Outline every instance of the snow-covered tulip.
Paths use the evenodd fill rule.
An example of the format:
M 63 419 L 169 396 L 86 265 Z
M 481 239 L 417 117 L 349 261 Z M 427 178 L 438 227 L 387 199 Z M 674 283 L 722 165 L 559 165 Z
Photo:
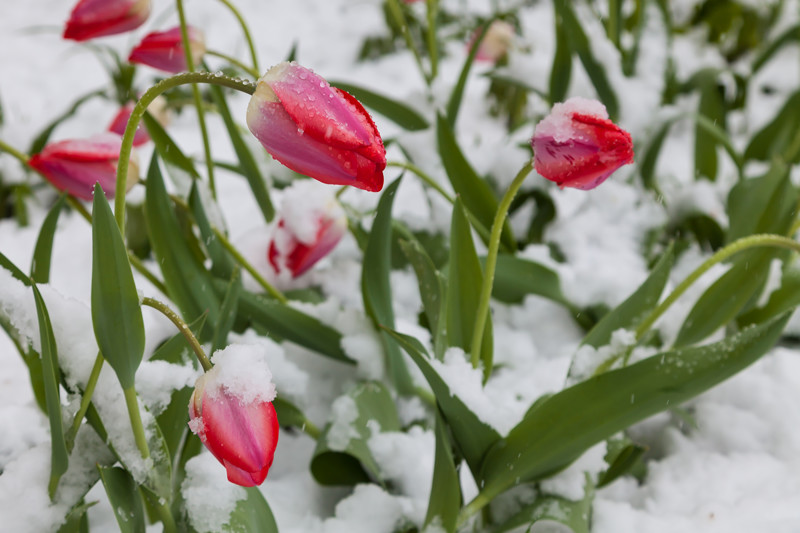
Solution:
M 347 229 L 347 218 L 340 205 L 328 190 L 318 187 L 314 187 L 314 183 L 307 180 L 295 184 L 285 192 L 280 217 L 271 239 L 267 254 L 268 260 L 277 274 L 290 273 L 292 278 L 300 276 L 331 251 L 338 243 Z
M 179 26 L 165 31 L 153 32 L 145 36 L 142 40 L 131 52 L 128 59 L 129 62 L 143 64 L 164 71 L 172 73 L 179 73 L 187 70 L 187 64 L 182 39 L 181 30 Z M 188 26 L 187 31 L 191 55 L 194 63 L 198 65 L 206 51 L 203 33 L 199 29 Z
M 496 62 L 501 59 L 506 55 L 515 35 L 515 30 L 514 26 L 507 22 L 500 20 L 495 20 L 489 26 L 484 37 L 479 46 L 474 59 L 480 61 Z M 474 35 L 469 47 L 471 49 L 480 34 L 481 29 L 479 28 Z
M 279 425 L 275 410 L 271 402 L 275 396 L 275 388 L 271 381 L 271 374 L 259 356 L 257 346 L 232 345 L 214 354 L 215 366 L 197 380 L 189 405 L 189 426 L 207 448 L 225 468 L 229 482 L 246 487 L 260 485 L 264 480 L 272 463 L 279 435 Z
M 587 190 L 598 186 L 620 167 L 633 162 L 633 147 L 630 134 L 609 120 L 605 106 L 597 101 L 576 97 L 555 105 L 550 114 L 537 124 L 532 140 L 534 155 L 535 169 L 543 177 L 558 184 L 562 188 L 569 187 Z
M 115 191 L 117 167 L 121 145 L 121 136 L 111 133 L 105 133 L 86 139 L 60 141 L 46 145 L 43 150 L 30 158 L 29 165 L 38 171 L 57 188 L 85 200 L 91 200 L 95 183 L 99 183 L 107 196 L 112 197 Z M 128 169 L 127 181 L 128 191 L 138 180 L 138 162 L 136 153 L 132 151 Z
M 63 38 L 79 41 L 83 41 L 98 37 L 126 32 L 136 28 L 145 22 L 150 13 L 151 7 L 151 0 L 80 0 L 73 9 L 64 29 Z
M 379 133 L 369 114 L 353 96 L 329 85 L 327 81 L 310 70 L 295 63 L 283 62 L 271 68 L 259 81 L 247 108 L 247 123 L 250 130 L 272 156 L 290 169 L 328 184 L 347 185 L 373 192 L 381 190 L 383 183 L 383 171 L 386 165 L 385 150 Z

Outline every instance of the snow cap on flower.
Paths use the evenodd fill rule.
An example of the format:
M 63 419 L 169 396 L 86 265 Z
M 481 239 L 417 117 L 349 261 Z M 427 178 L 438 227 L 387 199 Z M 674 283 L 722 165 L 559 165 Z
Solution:
M 574 97 L 563 103 L 555 104 L 550 114 L 537 124 L 532 140 L 534 152 L 535 169 L 543 177 L 558 184 L 560 188 L 569 187 L 588 190 L 599 185 L 621 166 L 633 162 L 633 147 L 630 134 L 609 120 L 605 106 L 596 100 Z
M 30 158 L 29 165 L 40 173 L 57 188 L 84 200 L 92 200 L 94 183 L 99 183 L 106 195 L 111 198 L 115 192 L 117 167 L 122 140 L 119 135 L 112 133 L 105 133 L 86 139 L 60 141 L 46 145 L 43 150 Z M 138 156 L 132 150 L 128 167 L 127 182 L 128 190 L 139 180 Z
M 272 236 L 267 254 L 268 260 L 279 276 L 288 271 L 293 279 L 300 276 L 331 251 L 338 243 L 346 231 L 347 227 L 346 215 L 330 190 L 319 186 L 312 181 L 297 182 L 287 189 L 284 196 L 278 223 Z
M 231 345 L 224 349 L 217 351 L 211 359 L 215 366 L 197 380 L 189 405 L 189 427 L 200 439 L 206 447 L 226 469 L 229 482 L 243 486 L 256 486 L 263 482 L 272 463 L 278 439 L 279 427 L 276 412 L 271 402 L 275 397 L 275 389 L 262 347 L 254 345 Z
M 167 72 L 174 73 L 185 72 L 188 68 L 182 40 L 181 27 L 177 26 L 168 30 L 149 33 L 142 40 L 131 52 L 128 59 L 129 62 L 143 64 Z M 187 31 L 191 55 L 195 65 L 201 61 L 206 51 L 204 36 L 201 30 L 191 26 L 187 26 Z
M 327 81 L 310 70 L 295 63 L 283 62 L 271 68 L 259 81 L 247 108 L 247 123 L 250 130 L 272 156 L 290 169 L 328 184 L 349 185 L 372 192 L 379 191 L 383 185 L 383 171 L 386 165 L 385 150 L 379 133 L 370 116 L 359 102 L 348 93 L 330 86 Z
M 102 36 L 117 34 L 129 31 L 138 27 L 144 23 L 151 11 L 151 0 L 80 0 L 73 9 L 65 27 L 63 34 L 63 38 L 79 41 L 83 41 Z
M 515 29 L 513 25 L 503 20 L 494 20 L 486 30 L 486 34 L 478 47 L 474 60 L 483 61 L 496 62 L 506 55 L 515 35 Z M 470 50 L 481 33 L 481 28 L 477 29 L 469 46 Z

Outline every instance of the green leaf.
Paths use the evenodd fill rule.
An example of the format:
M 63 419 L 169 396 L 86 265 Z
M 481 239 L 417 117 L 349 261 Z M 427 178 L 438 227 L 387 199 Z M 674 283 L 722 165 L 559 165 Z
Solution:
M 736 184 L 729 192 L 726 211 L 729 221 L 729 227 L 726 237 L 726 243 L 730 243 L 740 238 L 759 233 L 772 233 L 785 234 L 793 223 L 798 192 L 789 179 L 789 168 L 783 163 L 775 162 L 766 174 L 758 178 L 747 179 Z
M 189 200 L 189 205 L 200 233 L 201 239 L 205 247 L 212 264 L 211 268 L 211 272 L 213 276 L 221 278 L 230 279 L 235 269 L 236 265 L 228 252 L 221 243 L 212 228 L 205 210 L 203 204 L 199 187 L 203 186 L 199 180 L 194 182 L 190 191 Z
M 563 17 L 556 13 L 555 20 L 555 49 L 552 67 L 549 80 L 549 102 L 551 106 L 556 103 L 565 101 L 570 82 L 572 67 L 572 51 L 570 47 L 569 38 L 564 26 Z
M 471 68 L 480 45 L 487 33 L 489 27 L 494 19 L 489 19 L 479 28 L 479 32 L 472 43 L 469 53 L 466 58 L 463 65 L 458 79 L 452 91 L 447 105 L 446 122 L 451 130 L 454 128 Z M 438 117 L 440 121 L 443 118 Z
M 420 295 L 428 324 L 434 340 L 435 351 L 438 359 L 443 355 L 446 339 L 446 321 L 441 319 L 445 306 L 444 290 L 442 280 L 431 259 L 419 242 L 415 240 L 401 240 L 400 245 L 416 274 L 418 281 Z
M 32 283 L 30 278 L 12 262 L 0 251 L 0 265 L 7 270 L 13 277 L 27 286 L 30 286 Z
M 750 327 L 718 343 L 697 347 L 679 349 L 655 355 L 632 365 L 600 374 L 549 397 L 533 410 L 486 454 L 479 482 L 482 489 L 480 498 L 489 500 L 519 482 L 539 480 L 563 469 L 593 445 L 656 413 L 680 404 L 734 375 L 760 358 L 778 339 L 790 315 L 786 314 L 762 325 Z
M 376 421 L 381 432 L 400 431 L 400 425 L 394 401 L 387 388 L 381 382 L 367 382 L 359 385 L 335 401 L 333 407 L 333 421 L 327 425 L 319 439 L 311 463 L 311 471 L 315 479 L 322 485 L 349 485 L 381 479 L 380 467 L 372 456 L 367 443 L 373 433 Z M 357 414 L 354 419 L 348 415 Z M 337 407 L 342 407 L 339 413 Z
M 86 103 L 92 99 L 99 96 L 105 96 L 105 88 L 88 93 L 74 101 L 70 108 L 47 125 L 36 137 L 29 148 L 28 153 L 33 154 L 40 152 L 48 142 L 54 130 L 63 122 L 71 117 Z
M 763 161 L 769 161 L 777 157 L 787 158 L 786 163 L 796 163 L 800 160 L 797 150 L 792 145 L 800 128 L 800 90 L 789 97 L 783 107 L 779 110 L 774 119 L 765 126 L 753 136 L 745 150 L 744 157 L 748 160 L 755 159 Z M 789 152 L 794 149 L 794 154 Z
M 800 41 L 800 25 L 795 25 L 788 29 L 765 47 L 756 57 L 751 66 L 751 75 L 755 75 L 762 67 L 774 57 L 777 52 L 792 41 Z
M 460 199 L 455 202 L 452 214 L 450 238 L 451 242 L 446 295 L 446 325 L 448 346 L 462 348 L 467 354 L 471 354 L 473 334 L 483 281 L 483 272 L 472 240 L 471 229 Z M 493 341 L 491 316 L 488 315 L 480 350 L 485 380 L 491 374 L 493 359 Z
M 145 338 L 144 327 L 139 298 L 131 270 L 126 248 L 110 207 L 100 186 L 96 183 L 94 193 L 92 231 L 92 281 L 91 302 L 92 320 L 96 339 L 101 352 L 114 371 L 124 389 L 133 388 L 135 373 L 143 357 Z
M 365 106 L 393 121 L 406 130 L 411 131 L 418 131 L 426 129 L 430 126 L 426 119 L 411 107 L 397 100 L 392 99 L 361 87 L 347 83 L 336 81 L 329 81 L 332 86 L 349 93 L 357 99 Z
M 173 465 L 181 450 L 181 444 L 188 430 L 188 423 L 189 419 L 187 407 L 194 389 L 191 385 L 176 390 L 172 393 L 169 406 L 156 417 L 157 426 L 161 429 L 164 442 L 168 451 L 168 456 Z
M 497 198 L 486 180 L 480 178 L 466 159 L 457 143 L 454 132 L 443 116 L 439 115 L 437 119 L 437 134 L 438 150 L 446 172 L 455 192 L 459 195 L 467 210 L 486 228 L 491 228 L 498 205 Z M 516 250 L 516 244 L 508 222 L 505 223 L 501 239 L 501 244 L 506 251 Z
M 281 427 L 296 427 L 302 429 L 307 422 L 307 418 L 300 409 L 291 402 L 282 398 L 276 397 L 272 403 L 277 415 Z
M 209 323 L 216 324 L 219 318 L 219 300 L 213 289 L 212 278 L 191 250 L 180 227 L 170 199 L 167 193 L 159 167 L 157 155 L 154 153 L 148 173 L 145 202 L 145 212 L 148 231 L 154 254 L 159 265 L 171 300 L 177 305 L 185 319 L 190 323 L 207 312 Z M 206 341 L 212 332 L 208 327 L 200 341 Z
M 490 447 L 499 440 L 500 436 L 495 429 L 479 419 L 463 402 L 460 398 L 452 393 L 449 387 L 432 365 L 429 357 L 423 345 L 415 338 L 393 331 L 388 332 L 408 354 L 419 368 L 428 382 L 436 398 L 438 404 L 453 436 L 455 443 L 464 457 L 473 475 L 477 478 L 485 454 Z
M 642 464 L 641 459 L 648 448 L 634 443 L 630 443 L 617 450 L 611 451 L 606 455 L 606 459 L 609 463 L 609 468 L 600 475 L 597 484 L 597 488 L 601 488 L 611 483 L 620 477 L 626 474 L 634 468 Z
M 199 175 L 191 159 L 184 155 L 182 151 L 156 119 L 152 117 L 149 113 L 145 112 L 142 119 L 150 137 L 161 159 L 165 164 L 173 180 L 187 182 L 199 179 Z
M 48 283 L 49 281 L 53 241 L 59 216 L 66 199 L 66 196 L 62 194 L 50 210 L 43 223 L 35 245 L 31 269 L 31 277 L 35 283 Z
M 497 300 L 507 303 L 522 303 L 525 297 L 530 294 L 538 295 L 565 306 L 569 308 L 571 305 L 561 291 L 560 280 L 557 273 L 550 269 L 535 262 L 508 254 L 499 254 L 497 258 L 496 271 L 492 295 Z M 481 264 L 485 265 L 485 257 L 481 257 Z
M 51 437 L 51 472 L 48 487 L 48 492 L 51 500 L 54 498 L 59 480 L 67 470 L 69 458 L 63 428 L 61 403 L 59 389 L 60 375 L 56 343 L 46 305 L 36 285 L 32 285 L 36 306 L 40 336 L 44 390 Z
M 210 89 L 212 97 L 224 122 L 239 163 L 249 184 L 254 197 L 267 223 L 271 222 L 275 215 L 275 211 L 267 187 L 267 183 L 258 166 L 249 148 L 242 138 L 239 129 L 232 116 L 221 88 L 217 86 L 211 86 Z
M 240 277 L 240 270 L 236 269 L 231 277 L 229 284 L 220 309 L 220 317 L 214 329 L 212 341 L 212 353 L 219 349 L 224 348 L 227 344 L 228 335 L 233 327 L 237 314 L 239 298 L 242 291 L 242 283 Z
M 224 532 L 236 533 L 243 532 L 274 533 L 278 533 L 277 524 L 269 506 L 261 492 L 257 487 L 249 487 L 245 489 L 247 493 L 247 498 L 243 500 L 238 501 L 235 509 L 231 515 L 229 520 L 223 528 Z
M 98 466 L 104 487 L 121 532 L 126 533 L 145 533 L 146 527 L 146 522 L 143 503 L 135 482 L 129 473 L 125 469 L 118 467 L 106 467 Z
M 725 102 L 718 86 L 717 79 L 718 71 L 708 68 L 694 75 L 692 84 L 700 91 L 700 100 L 698 110 L 698 114 L 707 118 L 713 123 L 722 125 L 724 130 L 725 118 Z M 695 131 L 695 176 L 703 176 L 712 181 L 716 180 L 717 172 L 717 140 L 698 124 Z
M 462 499 L 459 476 L 455 466 L 445 423 L 441 416 L 437 412 L 435 431 L 435 457 L 431 491 L 424 525 L 426 529 L 430 524 L 438 525 L 448 533 L 455 533 L 458 515 L 462 504 Z
M 392 230 L 391 210 L 401 177 L 386 187 L 380 198 L 364 253 L 361 283 L 364 307 L 376 328 L 394 328 L 394 313 L 392 305 L 392 292 L 390 283 Z M 414 391 L 413 383 L 399 348 L 383 330 L 379 330 L 387 361 L 387 366 L 390 378 L 399 393 L 410 396 Z
M 784 271 L 781 280 L 781 286 L 771 293 L 767 303 L 762 307 L 754 309 L 742 314 L 737 320 L 740 327 L 763 322 L 773 317 L 788 311 L 792 310 L 800 304 L 800 269 L 795 265 L 789 265 Z
M 532 526 L 538 524 L 536 531 L 566 533 L 590 533 L 590 528 L 592 505 L 594 497 L 594 488 L 587 475 L 583 500 L 573 501 L 559 496 L 544 494 L 537 497 L 534 502 L 525 506 L 518 512 L 502 524 L 490 530 L 493 533 L 504 533 L 513 529 L 529 525 L 528 531 L 533 531 Z
M 87 514 L 87 510 L 98 502 L 84 503 L 81 500 L 81 503 L 75 505 L 67 514 L 64 521 L 57 531 L 56 533 L 89 533 L 89 526 Z

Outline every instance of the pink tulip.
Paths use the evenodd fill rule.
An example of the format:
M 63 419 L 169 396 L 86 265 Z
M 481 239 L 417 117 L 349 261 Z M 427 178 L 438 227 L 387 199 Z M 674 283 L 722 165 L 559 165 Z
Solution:
M 109 132 L 115 133 L 121 136 L 124 134 L 128 121 L 135 106 L 135 103 L 129 103 L 122 107 L 112 121 L 108 128 Z M 150 141 L 150 137 L 147 131 L 141 123 L 137 127 L 133 142 L 133 146 L 139 146 Z
M 29 165 L 40 173 L 57 188 L 85 200 L 91 200 L 94 184 L 99 183 L 108 197 L 114 196 L 116 182 L 116 174 L 121 144 L 121 136 L 111 133 L 106 133 L 83 140 L 67 140 L 49 144 L 39 153 L 32 156 L 29 161 Z M 138 167 L 136 153 L 132 152 L 128 168 L 128 189 L 133 186 L 138 179 Z
M 381 190 L 383 183 L 383 171 L 386 165 L 385 150 L 380 136 L 370 116 L 359 102 L 348 93 L 332 87 L 322 78 L 310 70 L 293 63 L 283 62 L 271 68 L 259 81 L 247 108 L 247 123 L 250 130 L 272 156 L 290 169 L 328 184 L 347 185 L 373 192 Z
M 510 23 L 500 20 L 494 20 L 487 30 L 485 35 L 479 46 L 474 59 L 478 61 L 496 62 L 506 55 L 515 35 L 515 28 Z M 482 28 L 478 28 L 469 45 L 469 50 L 473 47 Z
M 97 37 L 121 33 L 134 29 L 142 25 L 149 15 L 151 8 L 150 0 L 80 0 L 73 9 L 65 27 L 63 38 L 79 41 L 84 41 Z
M 179 73 L 187 70 L 187 64 L 182 39 L 180 26 L 165 31 L 149 33 L 142 40 L 131 52 L 128 61 L 132 63 L 144 64 L 160 70 L 172 73 Z M 203 33 L 199 29 L 189 26 L 187 30 L 191 54 L 195 64 L 199 63 L 205 53 L 205 45 Z
M 247 487 L 259 485 L 264 481 L 272 464 L 279 433 L 278 419 L 272 403 L 257 397 L 243 397 L 221 383 L 217 365 L 198 379 L 189 404 L 190 428 L 208 449 L 226 469 L 228 480 L 238 485 Z
M 633 147 L 630 134 L 609 120 L 605 107 L 598 101 L 581 98 L 572 98 L 563 103 L 555 104 L 550 114 L 536 126 L 532 141 L 535 157 L 535 169 L 543 177 L 558 184 L 560 188 L 570 187 L 587 190 L 597 187 L 621 166 L 633 162 Z

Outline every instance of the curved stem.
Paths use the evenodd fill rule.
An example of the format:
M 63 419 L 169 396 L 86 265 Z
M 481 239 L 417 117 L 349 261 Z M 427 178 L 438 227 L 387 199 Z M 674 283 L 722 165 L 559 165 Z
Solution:
M 750 248 L 766 246 L 784 248 L 800 253 L 800 243 L 784 236 L 771 234 L 758 234 L 739 239 L 719 250 L 696 269 L 679 284 L 650 314 L 647 318 L 640 323 L 635 332 L 637 340 L 641 338 L 662 314 L 696 281 L 714 265 L 723 261 L 735 254 Z
M 260 68 L 259 68 L 257 56 L 253 40 L 247 24 L 245 20 L 235 6 L 228 0 L 221 0 L 219 1 L 228 8 L 237 19 L 240 24 L 245 39 L 248 45 L 252 61 L 253 69 L 256 73 L 256 78 L 260 78 Z
M 140 452 L 143 459 L 148 459 L 150 455 L 144 428 L 139 410 L 137 397 L 135 388 L 132 386 L 123 390 L 126 404 L 136 444 Z
M 212 50 L 206 50 L 205 54 L 208 56 L 212 56 L 217 57 L 226 61 L 236 66 L 245 72 L 256 78 L 256 79 L 260 77 L 259 73 L 251 67 L 248 66 L 239 60 L 229 55 L 219 52 Z
M 104 359 L 101 352 L 98 352 L 94 365 L 92 369 L 82 396 L 80 405 L 72 424 L 69 435 L 68 442 L 74 442 L 85 414 L 89 407 L 104 361 Z
M 140 273 L 157 289 L 165 295 L 167 295 L 168 291 L 166 285 L 144 266 L 139 257 L 129 250 L 127 255 L 132 266 Z
M 0 141 L 0 150 L 5 152 L 19 160 L 23 165 L 27 167 L 29 160 L 29 156 L 20 151 L 8 144 L 1 140 Z
M 182 318 L 164 303 L 149 297 L 144 297 L 141 302 L 142 305 L 148 306 L 157 310 L 170 319 L 189 343 L 196 355 L 204 371 L 209 371 L 213 366 L 208 358 L 199 342 L 192 332 L 190 328 Z
M 189 72 L 176 75 L 165 79 L 153 86 L 144 93 L 134 107 L 125 130 L 123 137 L 117 171 L 115 197 L 115 216 L 120 230 L 124 232 L 125 214 L 125 193 L 130 155 L 132 150 L 134 135 L 144 113 L 149 105 L 157 96 L 170 89 L 178 86 L 188 84 L 207 83 L 232 88 L 252 95 L 255 91 L 255 85 L 247 81 L 231 78 L 218 73 L 200 72 Z
M 288 303 L 288 299 L 278 290 L 267 281 L 252 265 L 233 245 L 217 228 L 211 228 L 220 242 L 233 257 L 237 263 L 239 263 L 272 297 L 284 304 Z
M 512 182 L 498 206 L 492 226 L 483 279 L 471 345 L 471 363 L 475 369 L 479 365 L 484 331 L 489 311 L 489 307 L 501 237 L 504 225 L 510 205 L 524 180 L 533 168 L 533 159 L 523 166 Z M 485 372 L 486 377 L 491 368 L 487 368 Z

